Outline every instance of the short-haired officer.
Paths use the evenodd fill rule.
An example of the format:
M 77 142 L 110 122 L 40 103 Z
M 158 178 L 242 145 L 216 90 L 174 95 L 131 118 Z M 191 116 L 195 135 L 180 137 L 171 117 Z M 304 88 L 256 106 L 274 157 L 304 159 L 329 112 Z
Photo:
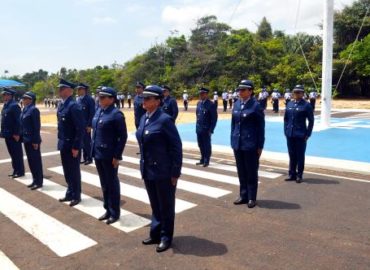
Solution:
M 120 184 L 118 176 L 118 171 L 119 161 L 122 160 L 122 155 L 128 136 L 124 115 L 118 108 L 114 106 L 117 95 L 116 91 L 112 88 L 103 86 L 99 93 L 99 98 L 100 108 L 97 110 L 92 122 L 93 128 L 92 153 L 100 179 L 104 202 L 105 214 L 100 217 L 99 220 L 106 220 L 106 224 L 110 224 L 116 222 L 120 217 Z
M 211 142 L 211 136 L 213 133 L 217 123 L 218 114 L 217 113 L 217 109 L 214 103 L 210 101 L 209 96 L 208 98 L 209 89 L 202 87 L 199 90 L 199 97 L 200 99 L 197 104 L 196 111 L 196 129 L 197 139 L 198 145 L 200 149 L 201 157 L 200 161 L 195 164 L 198 165 L 203 165 L 203 167 L 209 166 L 210 159 L 212 151 Z
M 248 80 L 242 80 L 238 87 L 240 99 L 235 104 L 232 112 L 231 131 L 231 147 L 233 148 L 240 185 L 240 189 L 239 198 L 233 203 L 236 205 L 247 204 L 249 208 L 255 207 L 258 187 L 258 177 L 259 159 L 264 146 L 265 136 L 265 129 L 264 110 L 253 96 L 253 92 L 254 86 L 252 81 Z
M 40 112 L 35 105 L 36 101 L 36 95 L 30 91 L 25 93 L 22 97 L 24 108 L 21 114 L 21 133 L 29 166 L 32 176 L 32 183 L 27 186 L 32 190 L 38 189 L 42 187 L 43 183 L 43 170 L 41 154 L 40 148 L 41 140 L 40 130 L 41 126 L 40 116 Z
M 85 126 L 81 107 L 76 102 L 73 98 L 73 90 L 76 86 L 76 85 L 63 79 L 61 79 L 58 86 L 59 90 L 59 94 L 62 99 L 57 111 L 58 125 L 58 149 L 60 152 L 64 174 L 68 187 L 65 196 L 58 201 L 63 202 L 70 201 L 70 206 L 76 206 L 81 200 L 81 182 L 80 161 L 80 157 Z
M 21 126 L 20 121 L 21 109 L 18 104 L 14 99 L 16 91 L 12 89 L 5 88 L 2 92 L 2 96 L 4 104 L 1 114 L 1 135 L 5 140 L 6 145 L 12 161 L 13 172 L 7 176 L 15 178 L 24 176 L 25 172 L 24 166 L 22 145 L 21 140 Z
M 176 121 L 178 114 L 178 107 L 176 99 L 170 96 L 170 94 L 172 90 L 169 86 L 165 85 L 162 86 L 163 94 L 164 98 L 163 99 L 163 103 L 162 110 L 173 118 L 174 122 Z
M 134 98 L 134 111 L 135 123 L 136 129 L 138 128 L 142 115 L 144 115 L 146 111 L 143 107 L 143 99 L 142 94 L 144 90 L 145 86 L 144 83 L 140 82 L 137 82 L 136 85 L 135 90 L 136 88 L 136 94 Z
M 87 165 L 92 163 L 91 150 L 91 138 L 92 120 L 95 114 L 95 101 L 91 96 L 89 92 L 89 86 L 83 83 L 79 83 L 76 88 L 78 96 L 77 102 L 81 107 L 84 120 L 85 130 L 84 128 L 83 143 L 82 153 L 83 155 L 83 159 L 80 163 Z
M 142 241 L 144 245 L 158 244 L 156 251 L 162 252 L 168 249 L 171 245 L 174 231 L 175 209 L 175 197 L 177 181 L 180 176 L 182 164 L 182 144 L 179 134 L 172 118 L 160 109 L 161 101 L 163 97 L 162 88 L 156 85 L 148 85 L 143 92 L 144 102 L 144 106 L 146 113 L 141 119 L 136 135 L 139 144 L 141 157 L 140 162 L 140 167 L 149 198 L 152 211 L 152 220 L 149 238 Z
M 308 102 L 303 99 L 304 93 L 304 87 L 301 85 L 296 85 L 293 91 L 293 100 L 289 102 L 284 115 L 284 130 L 287 141 L 287 144 L 289 156 L 289 176 L 285 181 L 295 181 L 298 183 L 302 182 L 305 160 L 305 152 L 308 138 L 311 136 L 314 124 L 314 116 L 312 106 Z

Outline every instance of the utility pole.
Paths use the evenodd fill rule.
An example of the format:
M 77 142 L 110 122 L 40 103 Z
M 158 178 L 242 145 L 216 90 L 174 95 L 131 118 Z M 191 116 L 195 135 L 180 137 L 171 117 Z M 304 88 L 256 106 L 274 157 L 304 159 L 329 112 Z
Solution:
M 331 111 L 332 89 L 332 73 L 333 51 L 333 32 L 334 10 L 334 0 L 325 0 L 324 3 L 323 33 L 323 48 L 322 71 L 322 80 L 321 103 L 321 125 L 326 128 L 330 126 Z

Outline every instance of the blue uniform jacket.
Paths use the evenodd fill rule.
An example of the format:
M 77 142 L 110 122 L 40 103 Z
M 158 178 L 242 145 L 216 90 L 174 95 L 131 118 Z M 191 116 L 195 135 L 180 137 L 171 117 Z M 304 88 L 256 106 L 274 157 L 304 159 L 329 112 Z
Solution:
M 142 115 L 144 115 L 146 111 L 143 107 L 143 97 L 138 95 L 137 94 L 134 98 L 134 110 L 135 122 L 135 126 L 138 127 L 141 119 Z
M 14 135 L 20 135 L 21 130 L 20 129 L 20 118 L 21 110 L 19 106 L 16 101 L 12 100 L 11 100 L 4 104 L 1 114 L 1 136 L 5 138 L 10 138 Z
M 196 114 L 197 118 L 196 125 L 196 133 L 200 133 L 204 132 L 213 133 L 217 123 L 218 114 L 217 113 L 217 108 L 215 104 L 208 99 L 207 98 L 204 102 L 200 101 L 197 103 Z
M 82 145 L 83 136 L 85 127 L 81 108 L 74 100 L 71 96 L 65 100 L 64 104 L 60 102 L 57 113 L 58 123 L 58 150 L 71 149 L 75 149 L 80 150 Z
M 290 101 L 287 106 L 284 117 L 284 129 L 286 137 L 295 138 L 301 138 L 310 137 L 311 135 L 314 124 L 314 116 L 312 106 L 306 101 L 302 99 L 298 102 Z M 307 125 L 306 118 L 308 121 L 308 127 Z
M 95 102 L 93 98 L 89 95 L 86 95 L 81 98 L 78 99 L 77 103 L 81 106 L 83 117 L 85 121 L 85 126 L 88 127 L 92 127 L 92 120 L 95 114 Z
M 21 133 L 23 142 L 28 143 L 36 144 L 40 144 L 41 142 L 40 130 L 41 126 L 40 117 L 40 112 L 32 103 L 24 108 L 21 114 Z
M 173 118 L 174 120 L 175 121 L 178 115 L 178 107 L 176 99 L 172 97 L 169 96 L 163 99 L 163 103 L 162 110 Z
M 160 109 L 158 109 L 150 118 L 148 123 L 146 125 L 146 115 L 142 116 L 139 127 L 136 133 L 136 136 L 139 144 L 141 156 L 140 163 L 142 178 L 149 181 L 156 181 L 170 179 L 173 177 L 177 178 L 181 175 L 182 159 L 182 143 L 179 134 L 172 118 Z
M 255 98 L 251 97 L 244 106 L 241 110 L 242 104 L 240 99 L 235 102 L 234 107 L 232 112 L 231 131 L 231 147 L 235 150 L 245 150 L 263 149 L 264 145 L 265 137 L 265 121 L 264 116 L 263 109 Z
M 112 105 L 105 109 L 99 108 L 96 112 L 92 122 L 93 127 L 92 146 L 92 155 L 95 159 L 112 160 L 113 158 L 117 159 L 122 160 L 122 154 L 128 137 L 126 124 L 123 113 Z

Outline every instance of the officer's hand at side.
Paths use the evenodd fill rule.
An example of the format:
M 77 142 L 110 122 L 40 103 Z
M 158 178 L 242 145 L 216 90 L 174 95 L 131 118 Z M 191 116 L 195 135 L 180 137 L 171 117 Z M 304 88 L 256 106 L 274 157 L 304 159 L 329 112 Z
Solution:
M 13 135 L 14 140 L 17 142 L 20 140 L 20 136 L 18 135 Z
M 172 185 L 175 186 L 177 185 L 178 178 L 172 177 L 171 180 Z
M 87 133 L 91 133 L 92 128 L 90 127 L 86 127 L 86 129 Z
M 32 144 L 32 145 L 34 149 L 34 150 L 38 150 L 39 145 L 37 144 Z
M 72 149 L 72 156 L 75 158 L 79 157 L 78 156 L 79 150 L 75 149 Z
M 114 168 L 118 168 L 120 160 L 114 158 L 113 157 L 112 164 Z
M 257 152 L 258 158 L 261 156 L 262 152 L 263 149 L 259 148 L 261 149 L 257 149 Z

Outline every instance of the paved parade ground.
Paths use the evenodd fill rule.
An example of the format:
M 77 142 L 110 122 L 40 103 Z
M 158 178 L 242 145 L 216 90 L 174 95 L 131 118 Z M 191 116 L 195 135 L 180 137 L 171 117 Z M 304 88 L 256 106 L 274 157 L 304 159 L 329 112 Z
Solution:
M 0 269 L 33 269 L 231 269 L 370 269 L 370 168 L 368 139 L 370 118 L 363 112 L 333 112 L 334 127 L 326 130 L 315 129 L 307 150 L 307 155 L 346 164 L 354 165 L 339 169 L 329 164 L 308 163 L 302 184 L 284 181 L 287 171 L 286 159 L 273 158 L 285 153 L 285 141 L 274 146 L 275 140 L 282 140 L 277 130 L 282 130 L 281 116 L 267 115 L 266 130 L 266 147 L 260 168 L 260 183 L 256 208 L 249 209 L 244 205 L 234 207 L 233 202 L 238 195 L 239 185 L 233 158 L 229 149 L 229 134 L 227 117 L 221 114 L 213 142 L 216 144 L 210 167 L 206 168 L 195 166 L 199 153 L 189 132 L 193 127 L 186 123 L 178 125 L 184 144 L 184 156 L 182 174 L 178 183 L 176 207 L 175 237 L 172 248 L 166 252 L 157 254 L 154 246 L 143 246 L 140 242 L 148 236 L 151 212 L 144 185 L 140 178 L 137 143 L 130 135 L 119 171 L 121 186 L 121 221 L 109 226 L 96 219 L 104 213 L 99 179 L 95 167 L 81 165 L 82 177 L 82 203 L 73 208 L 57 201 L 64 195 L 66 184 L 63 175 L 59 154 L 56 150 L 56 128 L 49 124 L 42 129 L 43 145 L 44 187 L 37 191 L 31 191 L 25 186 L 30 183 L 29 173 L 23 178 L 14 180 L 6 176 L 12 171 L 4 140 L 0 139 Z M 330 145 L 323 144 L 324 139 L 329 137 Z

